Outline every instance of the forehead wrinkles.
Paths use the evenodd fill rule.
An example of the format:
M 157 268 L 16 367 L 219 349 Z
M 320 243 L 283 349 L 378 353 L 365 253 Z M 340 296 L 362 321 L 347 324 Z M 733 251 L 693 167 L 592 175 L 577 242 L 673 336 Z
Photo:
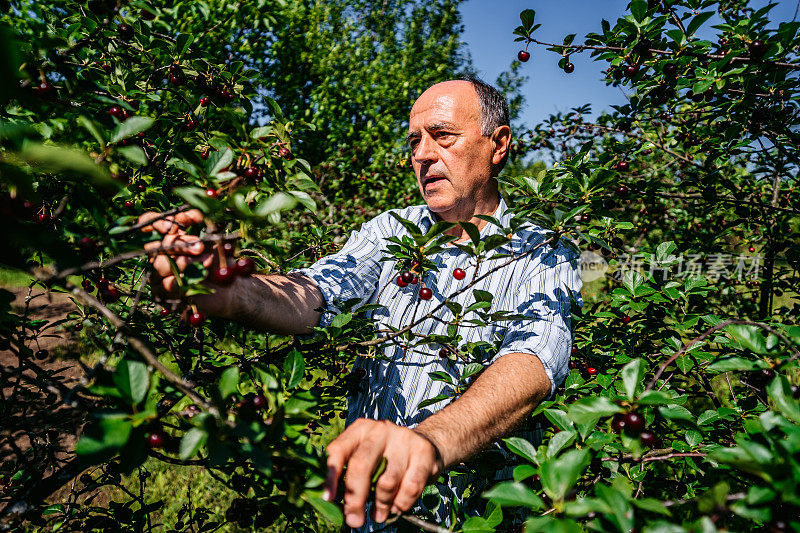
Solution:
M 422 127 L 437 123 L 448 122 L 465 129 L 470 129 L 471 125 L 480 128 L 480 108 L 476 99 L 470 99 L 450 94 L 444 94 L 434 97 L 421 97 L 413 106 L 410 115 L 410 129 Z

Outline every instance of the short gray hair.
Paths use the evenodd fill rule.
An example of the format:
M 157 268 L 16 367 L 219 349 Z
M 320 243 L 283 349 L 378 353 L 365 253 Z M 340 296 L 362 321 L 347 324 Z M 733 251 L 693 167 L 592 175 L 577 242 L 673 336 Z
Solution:
M 476 77 L 465 77 L 461 80 L 471 82 L 479 97 L 481 112 L 481 134 L 485 136 L 491 135 L 495 129 L 501 126 L 510 126 L 508 104 L 505 98 L 496 88 Z

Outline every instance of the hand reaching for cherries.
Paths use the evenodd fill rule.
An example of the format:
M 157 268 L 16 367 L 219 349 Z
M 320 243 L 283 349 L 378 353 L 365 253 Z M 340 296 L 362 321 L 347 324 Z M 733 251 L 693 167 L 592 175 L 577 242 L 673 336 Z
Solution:
M 233 250 L 233 243 L 219 241 L 215 244 L 205 243 L 200 237 L 188 234 L 187 228 L 204 220 L 200 210 L 193 209 L 164 217 L 160 213 L 150 212 L 142 214 L 139 219 L 139 224 L 145 224 L 141 231 L 148 232 L 157 231 L 162 239 L 145 244 L 145 250 L 151 253 L 151 261 L 155 276 L 152 282 L 154 292 L 159 299 L 173 299 L 181 297 L 180 282 L 175 276 L 182 274 L 191 263 L 200 263 L 210 271 L 209 282 L 215 290 L 214 294 L 196 295 L 191 298 L 191 303 L 195 310 L 188 320 L 193 326 L 203 323 L 203 313 L 224 316 L 229 306 L 231 288 L 237 276 L 248 276 L 254 272 L 256 266 L 251 258 L 243 257 L 236 261 L 229 255 Z M 173 270 L 173 261 L 177 271 Z

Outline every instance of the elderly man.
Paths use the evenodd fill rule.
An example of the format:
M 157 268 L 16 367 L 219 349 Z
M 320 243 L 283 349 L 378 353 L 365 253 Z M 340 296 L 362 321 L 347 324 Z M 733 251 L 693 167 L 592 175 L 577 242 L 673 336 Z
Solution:
M 361 359 L 355 363 L 366 371 L 362 391 L 350 398 L 347 429 L 328 446 L 327 498 L 333 499 L 345 468 L 344 516 L 349 527 L 380 531 L 390 514 L 411 510 L 430 481 L 513 431 L 564 378 L 571 346 L 570 301 L 580 301 L 580 280 L 577 257 L 565 247 L 539 246 L 548 235 L 536 226 L 523 226 L 502 251 L 523 258 L 493 272 L 473 287 L 493 293 L 492 310 L 508 310 L 531 318 L 464 328 L 460 333 L 465 341 L 494 343 L 497 349 L 485 354 L 485 369 L 459 398 L 420 409 L 419 403 L 442 392 L 447 385 L 428 376 L 439 369 L 457 377 L 465 364 L 437 356 L 440 346 L 404 350 L 392 343 L 380 359 Z M 387 237 L 403 235 L 405 228 L 387 212 L 365 223 L 336 254 L 287 275 L 253 275 L 194 301 L 205 311 L 263 329 L 284 333 L 307 333 L 310 326 L 327 325 L 336 311 L 335 302 L 354 298 L 384 306 L 371 314 L 382 326 L 405 327 L 414 316 L 423 316 L 474 277 L 488 272 L 498 259 L 476 264 L 468 254 L 452 244 L 431 257 L 440 270 L 425 275 L 417 284 L 404 287 L 394 282 L 398 273 L 391 261 L 381 261 Z M 414 170 L 425 204 L 395 211 L 425 231 L 437 221 L 469 221 L 478 227 L 482 239 L 498 231 L 498 227 L 477 216 L 489 214 L 506 226 L 510 219 L 495 178 L 506 161 L 511 137 L 506 101 L 494 88 L 475 78 L 437 83 L 422 94 L 411 109 L 408 138 Z M 428 320 L 414 329 L 418 335 L 445 334 L 448 310 L 442 309 L 442 320 Z M 161 256 L 153 262 L 167 292 L 175 289 L 167 260 Z M 374 504 L 368 504 L 372 475 L 384 457 L 387 465 L 375 484 Z M 180 232 L 167 233 L 164 244 L 197 239 Z M 458 243 L 470 238 L 458 224 L 448 231 Z M 435 515 L 443 521 L 449 512 L 446 500 Z M 455 298 L 467 308 L 471 290 Z M 419 299 L 422 288 L 432 289 L 431 299 Z M 184 215 L 183 223 L 195 222 L 198 216 Z M 467 278 L 452 274 L 457 268 L 465 271 Z M 202 244 L 189 254 L 202 255 Z M 458 498 L 458 486 L 449 486 Z

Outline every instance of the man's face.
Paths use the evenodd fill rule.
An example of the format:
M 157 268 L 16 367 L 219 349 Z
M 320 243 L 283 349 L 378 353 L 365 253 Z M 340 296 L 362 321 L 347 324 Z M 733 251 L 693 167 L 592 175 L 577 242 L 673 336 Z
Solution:
M 494 192 L 489 185 L 492 175 L 494 144 L 491 138 L 481 135 L 481 118 L 479 98 L 472 84 L 466 81 L 447 81 L 433 86 L 420 96 L 411 110 L 408 138 L 412 154 L 412 162 L 420 190 L 429 208 L 445 220 L 454 221 L 471 219 L 477 204 L 480 208 Z

